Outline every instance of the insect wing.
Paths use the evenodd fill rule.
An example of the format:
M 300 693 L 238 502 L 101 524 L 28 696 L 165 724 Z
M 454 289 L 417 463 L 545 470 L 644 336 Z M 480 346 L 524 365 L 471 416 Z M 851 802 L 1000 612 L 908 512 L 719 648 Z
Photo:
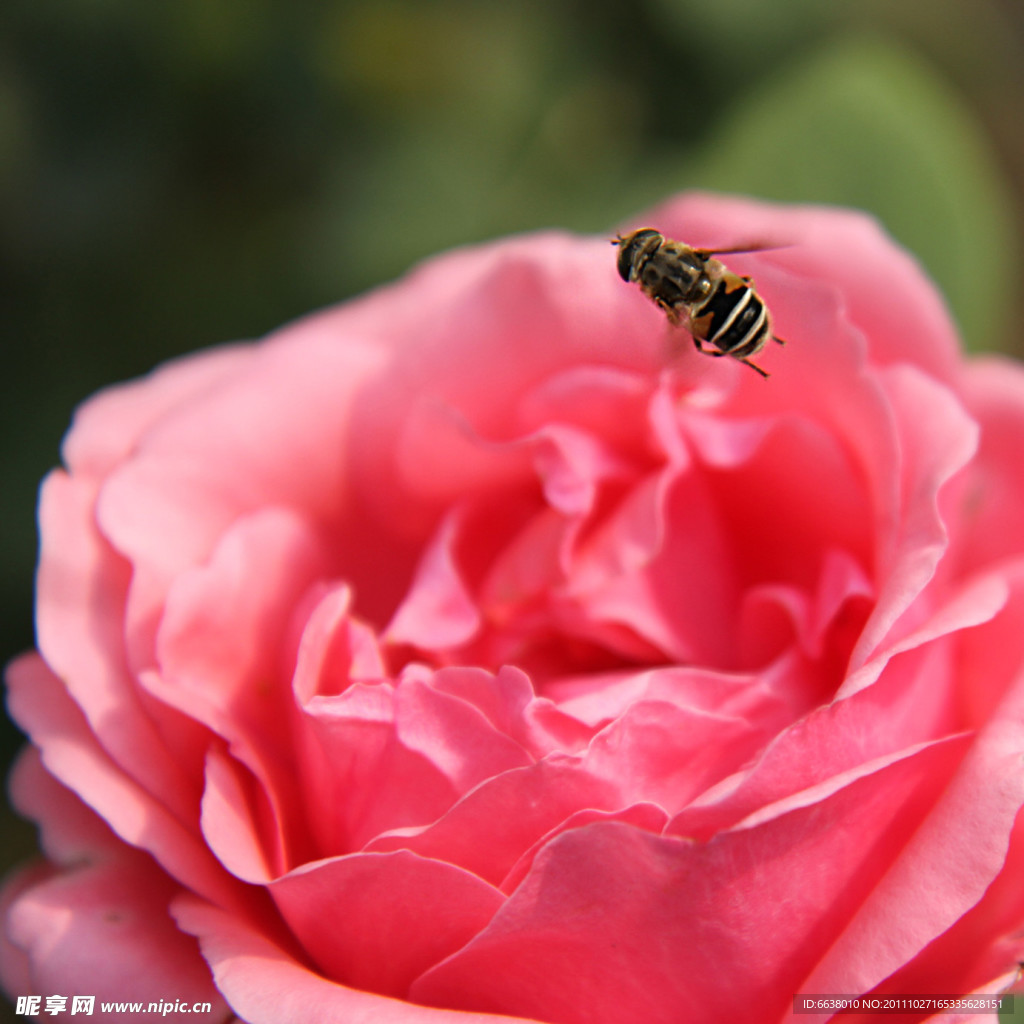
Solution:
M 700 248 L 693 250 L 705 259 L 726 255 L 733 255 L 778 250 L 792 247 L 793 243 L 762 243 L 750 242 L 735 247 L 710 249 L 706 248 Z

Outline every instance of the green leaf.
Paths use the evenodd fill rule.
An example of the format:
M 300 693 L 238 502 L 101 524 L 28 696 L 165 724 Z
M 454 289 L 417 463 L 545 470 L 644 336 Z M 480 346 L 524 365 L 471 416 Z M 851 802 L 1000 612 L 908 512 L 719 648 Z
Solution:
M 686 182 L 692 186 L 790 201 L 834 203 L 866 209 L 878 216 L 890 233 L 920 259 L 945 294 L 969 346 L 981 348 L 1005 343 L 1012 298 L 1021 269 L 1017 240 L 1012 228 L 1010 193 L 983 133 L 959 96 L 920 59 L 887 39 L 860 36 L 827 45 L 805 63 L 769 81 L 726 120 L 700 160 L 684 162 Z M 679 161 L 675 162 L 672 188 L 679 186 Z

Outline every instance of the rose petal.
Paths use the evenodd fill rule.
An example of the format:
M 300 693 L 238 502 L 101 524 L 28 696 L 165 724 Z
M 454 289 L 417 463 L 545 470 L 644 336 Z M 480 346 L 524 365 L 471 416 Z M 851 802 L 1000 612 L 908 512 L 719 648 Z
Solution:
M 992 994 L 1005 990 L 1015 980 L 1013 976 L 999 978 L 1007 964 L 1019 963 L 1024 956 L 1024 939 L 1019 930 L 1019 924 L 1024 915 L 1024 887 L 1020 884 L 1024 873 L 1024 819 L 1019 817 L 1012 834 L 1008 855 L 1000 873 L 978 903 L 911 960 L 873 989 L 871 994 L 977 992 Z M 861 1024 L 869 1024 L 865 1017 Z
M 491 562 L 487 575 L 480 589 L 480 599 L 493 635 L 515 634 L 516 630 L 538 618 L 537 608 L 547 609 L 554 594 L 564 586 L 569 549 L 579 524 L 568 519 L 556 510 L 546 508 L 531 516 Z
M 504 666 L 494 675 L 481 669 L 457 667 L 444 668 L 433 675 L 433 685 L 437 691 L 458 696 L 480 710 L 497 730 L 508 736 L 537 759 L 553 752 L 573 753 L 582 749 L 593 735 L 593 730 L 554 705 L 551 700 L 536 696 L 530 677 L 516 667 Z
M 385 630 L 385 640 L 397 644 L 406 643 L 428 649 L 442 649 L 459 646 L 472 638 L 479 628 L 481 619 L 476 604 L 460 574 L 457 557 L 452 550 L 457 531 L 456 523 L 448 516 L 424 553 L 409 592 Z
M 730 621 L 736 597 L 736 572 L 717 507 L 705 481 L 693 473 L 667 474 L 649 479 L 635 489 L 580 552 L 572 571 L 569 592 L 579 608 L 579 628 L 602 637 L 595 625 L 604 622 L 625 625 L 674 661 L 729 666 L 728 636 L 718 623 Z M 667 522 L 685 521 L 688 528 L 668 530 Z
M 530 763 L 530 758 L 520 745 L 494 728 L 484 715 L 470 703 L 434 688 L 430 675 L 414 667 L 404 673 L 396 692 L 396 727 L 398 740 L 410 751 L 419 753 L 448 779 L 457 793 L 465 792 L 487 779 Z
M 651 835 L 617 823 L 597 823 L 560 835 L 535 860 L 533 869 L 483 933 L 446 961 L 419 978 L 409 993 L 419 1002 L 470 1010 L 528 1014 L 569 1024 L 666 1024 L 741 1019 L 752 1002 L 766 1018 L 780 1016 L 817 958 L 886 871 L 891 856 L 907 841 L 928 805 L 942 789 L 962 756 L 962 740 L 925 747 L 806 806 L 752 827 L 724 835 L 708 845 Z M 736 964 L 743 964 L 743 986 L 735 985 Z
M 927 644 L 934 639 L 962 629 L 967 629 L 989 621 L 1006 603 L 1009 591 L 1008 579 L 1001 574 L 991 573 L 975 578 L 969 578 L 953 589 L 952 596 L 915 630 L 880 651 L 866 663 L 850 672 L 844 681 L 838 696 L 847 697 L 875 681 L 886 664 L 898 654 Z
M 297 749 L 302 760 L 302 804 L 323 855 L 359 850 L 377 834 L 394 828 L 421 826 L 434 820 L 452 805 L 457 795 L 451 783 L 429 759 L 405 746 L 398 737 L 396 723 L 398 701 L 392 683 L 354 683 L 341 695 L 330 697 L 315 696 L 303 707 L 304 717 Z
M 817 708 L 780 732 L 754 765 L 705 793 L 673 819 L 669 832 L 705 839 L 763 806 L 871 760 L 893 754 L 910 745 L 943 735 L 963 726 L 956 694 L 957 677 L 950 668 L 951 648 L 936 641 L 989 620 L 1007 600 L 1004 580 L 989 578 L 967 587 L 917 634 L 908 637 L 902 653 L 891 651 L 862 686 L 851 686 L 847 697 Z
M 856 566 L 873 566 L 871 522 L 873 515 L 871 497 L 847 446 L 823 425 L 796 414 L 776 416 L 769 427 L 761 427 L 759 441 L 743 461 L 714 467 L 708 476 L 714 504 L 725 524 L 725 532 L 732 542 L 736 571 L 744 587 L 766 583 L 791 584 L 813 594 L 824 570 L 823 557 L 837 551 Z M 719 437 L 714 444 L 724 448 L 725 440 Z M 711 428 L 702 427 L 705 437 Z
M 547 232 L 441 255 L 404 280 L 399 287 L 381 290 L 347 307 L 343 326 L 361 337 L 386 336 L 389 344 L 401 351 L 400 370 L 367 391 L 362 410 L 366 432 L 360 465 L 378 484 L 381 512 L 393 519 L 395 510 L 385 507 L 397 490 L 446 502 L 470 490 L 462 460 L 436 459 L 434 452 L 448 443 L 434 431 L 409 428 L 408 410 L 423 401 L 456 410 L 480 437 L 509 437 L 518 430 L 513 403 L 494 401 L 495 381 L 505 396 L 520 395 L 561 371 L 589 362 L 614 367 L 651 369 L 661 357 L 660 314 L 628 289 L 614 285 L 615 273 L 606 242 Z
M 897 531 L 881 552 L 883 581 L 875 609 L 851 658 L 851 670 L 861 667 L 929 582 L 947 545 L 947 532 L 938 511 L 938 495 L 943 486 L 975 454 L 979 430 L 953 394 L 909 367 L 893 367 L 881 375 L 899 424 L 901 443 L 901 509 Z
M 1008 689 L 1013 683 L 1020 666 L 1024 664 L 1024 557 L 1005 566 L 1004 572 L 983 573 L 972 587 L 965 586 L 959 596 L 960 613 L 968 616 L 973 610 L 975 628 L 965 630 L 958 638 L 958 667 L 963 679 L 971 679 L 971 685 L 960 696 L 965 721 L 972 727 L 979 727 L 989 720 Z
M 484 927 L 504 901 L 500 893 L 480 879 L 456 867 L 404 851 L 389 853 L 369 853 L 307 864 L 272 882 L 269 889 L 280 911 L 305 950 L 328 977 L 360 989 L 401 997 L 415 977 L 459 948 Z
M 286 866 L 297 861 L 286 853 L 284 838 L 260 787 L 239 763 L 213 749 L 208 756 L 205 787 L 201 811 L 201 827 L 203 835 L 211 850 L 228 871 L 243 881 L 251 883 L 264 883 L 286 870 Z
M 245 369 L 223 386 L 202 394 L 153 425 L 136 446 L 132 458 L 118 465 L 105 482 L 96 510 L 102 532 L 133 567 L 127 626 L 131 664 L 138 669 L 151 665 L 153 634 L 168 587 L 180 573 L 205 561 L 225 529 L 240 515 L 269 505 L 301 508 L 309 522 L 334 522 L 351 508 L 352 494 L 343 456 L 355 392 L 385 359 L 380 351 L 349 337 L 342 345 L 330 326 L 333 314 L 327 313 L 285 329 L 274 341 L 259 348 Z M 344 564 L 354 544 L 343 530 L 338 558 Z
M 190 726 L 176 722 L 173 712 L 156 713 L 135 686 L 124 660 L 124 640 L 121 622 L 129 583 L 129 567 L 113 552 L 98 531 L 94 520 L 95 484 L 55 471 L 45 480 L 40 499 L 40 529 L 43 538 L 38 579 L 37 624 L 39 650 L 85 716 L 88 725 L 108 756 L 127 774 L 180 817 L 188 816 L 198 798 L 195 782 L 179 763 L 171 743 L 190 738 Z
M 181 932 L 168 913 L 168 903 L 177 888 L 149 859 L 125 850 L 122 857 L 80 866 L 27 889 L 14 900 L 8 919 L 10 941 L 27 952 L 31 965 L 33 992 L 96 996 L 97 1003 L 112 1000 L 148 1004 L 170 999 L 186 1003 L 211 1002 L 213 1020 L 223 1020 L 227 1011 L 193 938 Z
M 143 684 L 163 702 L 202 723 L 229 743 L 233 756 L 243 762 L 259 782 L 260 800 L 265 800 L 267 813 L 277 824 L 267 834 L 280 835 L 282 843 L 294 851 L 305 846 L 298 781 L 289 763 L 291 731 L 287 726 L 294 718 L 289 666 L 282 656 L 290 613 L 326 566 L 322 543 L 303 521 L 286 510 L 269 508 L 240 519 L 226 532 L 206 564 L 180 574 L 169 590 L 156 644 L 158 671 L 142 673 Z M 275 841 L 264 849 L 272 864 L 290 863 Z
M 863 991 L 896 970 L 976 904 L 1003 866 L 1013 825 L 1024 800 L 1024 674 L 1020 675 L 988 725 L 981 731 L 961 765 L 920 828 L 892 864 L 881 884 L 865 899 L 841 937 L 830 947 L 806 985 L 810 991 L 837 992 Z M 884 932 L 887 941 L 879 943 L 876 937 Z M 930 894 L 928 899 L 914 898 L 921 892 Z
M 40 845 L 49 860 L 58 865 L 74 865 L 102 851 L 109 852 L 120 849 L 121 844 L 106 822 L 88 807 L 74 792 L 63 785 L 44 767 L 40 750 L 33 746 L 26 746 L 17 756 L 8 780 L 11 806 L 26 818 L 39 822 Z
M 594 822 L 614 822 L 657 835 L 661 833 L 667 822 L 667 815 L 663 809 L 653 804 L 641 803 L 615 810 L 606 811 L 589 808 L 575 812 L 533 843 L 519 858 L 502 881 L 501 890 L 510 896 L 528 875 L 539 852 L 560 834 L 581 828 Z
M 213 712 L 233 730 L 225 736 L 230 739 L 243 734 L 253 743 L 274 750 L 280 745 L 280 719 L 291 695 L 288 687 L 274 684 L 290 676 L 292 666 L 280 659 L 288 618 L 301 597 L 328 568 L 321 541 L 301 518 L 284 509 L 267 508 L 237 520 L 222 536 L 207 563 L 178 575 L 168 593 L 157 638 L 157 653 L 164 700 L 169 698 L 219 732 Z
M 721 714 L 681 708 L 665 702 L 646 700 L 633 704 L 613 723 L 599 733 L 591 743 L 584 759 L 587 770 L 619 788 L 619 804 L 651 803 L 661 807 L 671 816 L 676 813 L 709 785 L 744 764 L 769 738 L 751 722 Z
M 642 700 L 667 701 L 681 708 L 744 717 L 753 724 L 772 722 L 777 726 L 793 716 L 776 691 L 778 680 L 772 670 L 761 672 L 730 672 L 694 666 L 669 666 L 638 671 L 626 670 L 614 673 L 592 673 L 584 676 L 566 677 L 548 684 L 546 690 L 562 710 L 590 726 L 594 731 L 625 714 L 631 705 Z
M 517 400 L 516 411 L 521 430 L 530 433 L 542 433 L 553 424 L 569 424 L 579 432 L 597 439 L 617 452 L 633 453 L 648 443 L 644 412 L 651 400 L 651 377 L 647 373 L 609 365 L 580 362 L 541 379 Z
M 252 1024 L 307 1024 L 311 1019 L 326 1024 L 537 1024 L 525 1019 L 438 1010 L 352 989 L 327 980 L 248 925 L 244 920 L 194 898 L 182 898 L 175 903 L 175 914 L 182 929 L 198 937 L 203 952 L 213 971 L 217 986 L 239 1017 Z
M 953 555 L 966 572 L 1003 558 L 1018 556 L 1024 547 L 1019 509 L 1024 507 L 1024 475 L 1020 471 L 1020 439 L 1024 434 L 1024 375 L 1019 364 L 1004 358 L 990 356 L 974 360 L 965 368 L 964 385 L 967 405 L 981 427 L 980 447 L 970 469 L 970 478 L 957 533 L 953 537 Z
M 299 635 L 294 647 L 295 655 L 286 659 L 295 663 L 292 685 L 293 700 L 300 706 L 308 704 L 317 696 L 327 697 L 339 695 L 354 681 L 380 682 L 386 675 L 383 656 L 374 631 L 351 616 L 352 592 L 346 584 L 324 584 L 313 586 L 296 606 L 292 622 Z
M 605 439 L 590 433 L 558 425 L 551 425 L 537 432 L 535 462 L 538 474 L 543 484 L 545 498 L 551 507 L 567 516 L 584 516 L 595 506 L 598 485 L 607 480 L 627 479 L 635 474 L 632 465 L 611 450 Z
M 180 408 L 200 394 L 218 387 L 223 382 L 244 369 L 256 350 L 250 345 L 224 345 L 194 353 L 187 359 L 174 360 L 161 366 L 143 378 L 107 388 L 92 397 L 76 411 L 73 423 L 62 447 L 63 462 L 76 475 L 103 477 L 131 453 L 139 437 L 173 409 Z
M 26 951 L 12 943 L 6 926 L 0 930 L 0 982 L 5 992 L 13 996 L 33 994 L 34 987 L 31 959 Z M 6 875 L 0 885 L 0 913 L 4 922 L 8 921 L 12 906 L 27 891 L 52 877 L 54 871 L 50 865 L 33 864 L 18 869 Z
M 36 655 L 28 655 L 15 661 L 8 669 L 9 708 L 17 723 L 30 734 L 41 751 L 44 765 L 57 779 L 80 796 L 126 842 L 150 851 L 170 875 L 201 894 L 208 894 L 229 906 L 234 900 L 235 888 L 198 837 L 166 808 L 121 771 L 99 747 L 82 716 L 61 684 Z
M 438 820 L 423 829 L 400 829 L 378 835 L 367 847 L 368 851 L 380 852 L 407 849 L 423 856 L 460 866 L 498 887 L 525 851 L 579 810 L 612 810 L 621 805 L 620 793 L 614 782 L 602 779 L 586 769 L 577 758 L 556 757 L 493 777 L 465 795 Z

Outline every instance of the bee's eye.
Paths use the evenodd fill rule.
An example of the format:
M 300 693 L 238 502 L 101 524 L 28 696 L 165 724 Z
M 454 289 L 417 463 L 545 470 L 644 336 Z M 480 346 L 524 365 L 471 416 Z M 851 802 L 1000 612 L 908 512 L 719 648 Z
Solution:
M 618 255 L 617 262 L 618 273 L 623 280 L 627 282 L 630 280 L 633 258 L 638 247 L 635 240 L 621 247 Z
M 637 231 L 621 241 L 617 262 L 618 272 L 624 281 L 629 282 L 637 261 L 645 250 L 652 250 L 651 242 L 656 239 L 659 244 L 662 240 L 658 232 L 649 228 Z

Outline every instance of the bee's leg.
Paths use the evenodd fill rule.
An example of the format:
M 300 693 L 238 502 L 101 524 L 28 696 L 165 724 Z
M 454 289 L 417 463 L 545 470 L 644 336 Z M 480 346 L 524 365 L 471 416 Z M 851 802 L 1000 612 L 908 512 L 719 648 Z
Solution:
M 716 348 L 704 348 L 704 342 L 695 335 L 691 333 L 692 340 L 697 351 L 703 354 L 715 356 L 720 356 L 725 354 Z
M 660 298 L 656 298 L 655 301 L 658 307 L 664 312 L 670 323 L 674 326 L 679 326 L 681 321 L 679 311 Z
M 786 341 L 780 338 L 773 335 L 772 338 L 773 341 L 781 345 L 785 345 Z
M 764 378 L 768 378 L 770 375 L 757 365 L 744 358 L 739 360 L 741 362 L 757 372 Z

